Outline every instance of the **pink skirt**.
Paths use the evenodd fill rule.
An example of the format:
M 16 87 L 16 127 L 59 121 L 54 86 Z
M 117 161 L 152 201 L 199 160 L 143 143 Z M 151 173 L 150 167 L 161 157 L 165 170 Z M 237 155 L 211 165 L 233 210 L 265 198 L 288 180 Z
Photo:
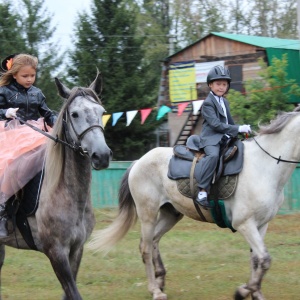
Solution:
M 24 124 L 20 124 L 18 120 L 13 120 L 8 123 L 7 127 L 4 127 L 6 121 L 0 121 L 0 204 L 5 202 L 27 184 L 38 172 L 42 170 L 44 161 L 47 137 Z M 31 124 L 40 129 L 44 130 L 44 125 L 43 118 L 41 118 L 36 121 L 27 121 Z M 47 127 L 47 131 L 51 131 L 51 128 Z

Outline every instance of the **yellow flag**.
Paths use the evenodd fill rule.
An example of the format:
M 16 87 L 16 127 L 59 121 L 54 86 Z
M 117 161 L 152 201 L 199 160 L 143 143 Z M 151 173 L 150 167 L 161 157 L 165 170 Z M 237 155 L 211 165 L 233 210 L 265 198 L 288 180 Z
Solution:
M 105 128 L 106 125 L 111 116 L 110 114 L 106 115 L 103 115 L 102 117 L 103 127 Z

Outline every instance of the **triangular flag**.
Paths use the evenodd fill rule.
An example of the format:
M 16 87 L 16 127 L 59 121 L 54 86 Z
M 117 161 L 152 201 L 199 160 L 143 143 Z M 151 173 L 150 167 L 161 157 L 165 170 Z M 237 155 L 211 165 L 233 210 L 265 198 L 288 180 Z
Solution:
M 152 108 L 147 108 L 149 109 L 142 109 L 140 110 L 141 114 L 141 124 L 144 124 L 145 121 L 151 112 L 152 110 Z
M 133 111 L 127 111 L 126 114 L 127 122 L 126 126 L 129 126 L 136 115 L 138 111 L 139 110 L 135 110 Z
M 157 115 L 156 120 L 158 120 L 162 118 L 165 114 L 171 111 L 171 108 L 165 105 L 162 105 L 159 110 Z
M 118 113 L 113 113 L 113 114 L 112 126 L 116 126 L 115 125 L 119 119 L 123 114 L 123 112 L 116 112 Z
M 199 100 L 195 101 L 192 101 L 193 109 L 193 114 L 196 115 L 197 115 L 204 101 L 205 100 Z
M 111 116 L 110 114 L 106 115 L 103 115 L 102 118 L 103 127 L 105 127 L 107 123 Z
M 183 112 L 189 103 L 190 102 L 186 102 L 178 104 L 178 114 L 177 112 L 178 116 L 181 116 Z

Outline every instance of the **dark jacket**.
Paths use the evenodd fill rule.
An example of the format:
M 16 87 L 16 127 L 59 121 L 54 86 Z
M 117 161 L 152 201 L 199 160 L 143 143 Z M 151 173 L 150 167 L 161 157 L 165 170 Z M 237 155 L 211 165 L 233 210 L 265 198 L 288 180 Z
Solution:
M 34 86 L 31 86 L 28 90 L 14 81 L 8 85 L 0 87 L 0 120 L 7 120 L 5 114 L 8 108 L 19 108 L 17 115 L 26 121 L 29 120 L 36 120 L 42 116 L 45 120 L 48 125 L 52 127 L 55 122 L 56 118 L 56 114 L 46 106 L 45 97 L 41 90 Z
M 236 137 L 238 134 L 239 125 L 235 125 L 232 117 L 230 113 L 229 105 L 228 100 L 223 97 L 224 102 L 226 109 L 228 124 L 226 124 L 226 117 L 221 107 L 217 101 L 213 94 L 209 93 L 203 104 L 201 108 L 201 112 L 204 119 L 200 136 L 200 148 L 204 148 L 205 146 L 218 144 L 222 138 L 224 134 L 227 134 Z

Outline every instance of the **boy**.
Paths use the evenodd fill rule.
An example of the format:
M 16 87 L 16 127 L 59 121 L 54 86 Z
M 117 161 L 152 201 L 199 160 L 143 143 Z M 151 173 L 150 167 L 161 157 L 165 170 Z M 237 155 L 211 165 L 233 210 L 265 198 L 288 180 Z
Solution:
M 235 125 L 231 115 L 228 100 L 224 98 L 230 87 L 231 77 L 228 69 L 221 66 L 214 66 L 209 72 L 207 78 L 207 83 L 210 89 L 210 91 L 202 106 L 202 115 L 204 119 L 201 133 L 200 134 L 200 146 L 204 151 L 206 155 L 200 160 L 200 180 L 198 184 L 199 192 L 195 201 L 206 209 L 211 207 L 207 199 L 207 194 L 209 191 L 213 176 L 219 159 L 220 145 L 221 140 L 224 135 L 231 136 L 236 136 L 240 133 L 250 133 L 251 131 L 250 125 Z

